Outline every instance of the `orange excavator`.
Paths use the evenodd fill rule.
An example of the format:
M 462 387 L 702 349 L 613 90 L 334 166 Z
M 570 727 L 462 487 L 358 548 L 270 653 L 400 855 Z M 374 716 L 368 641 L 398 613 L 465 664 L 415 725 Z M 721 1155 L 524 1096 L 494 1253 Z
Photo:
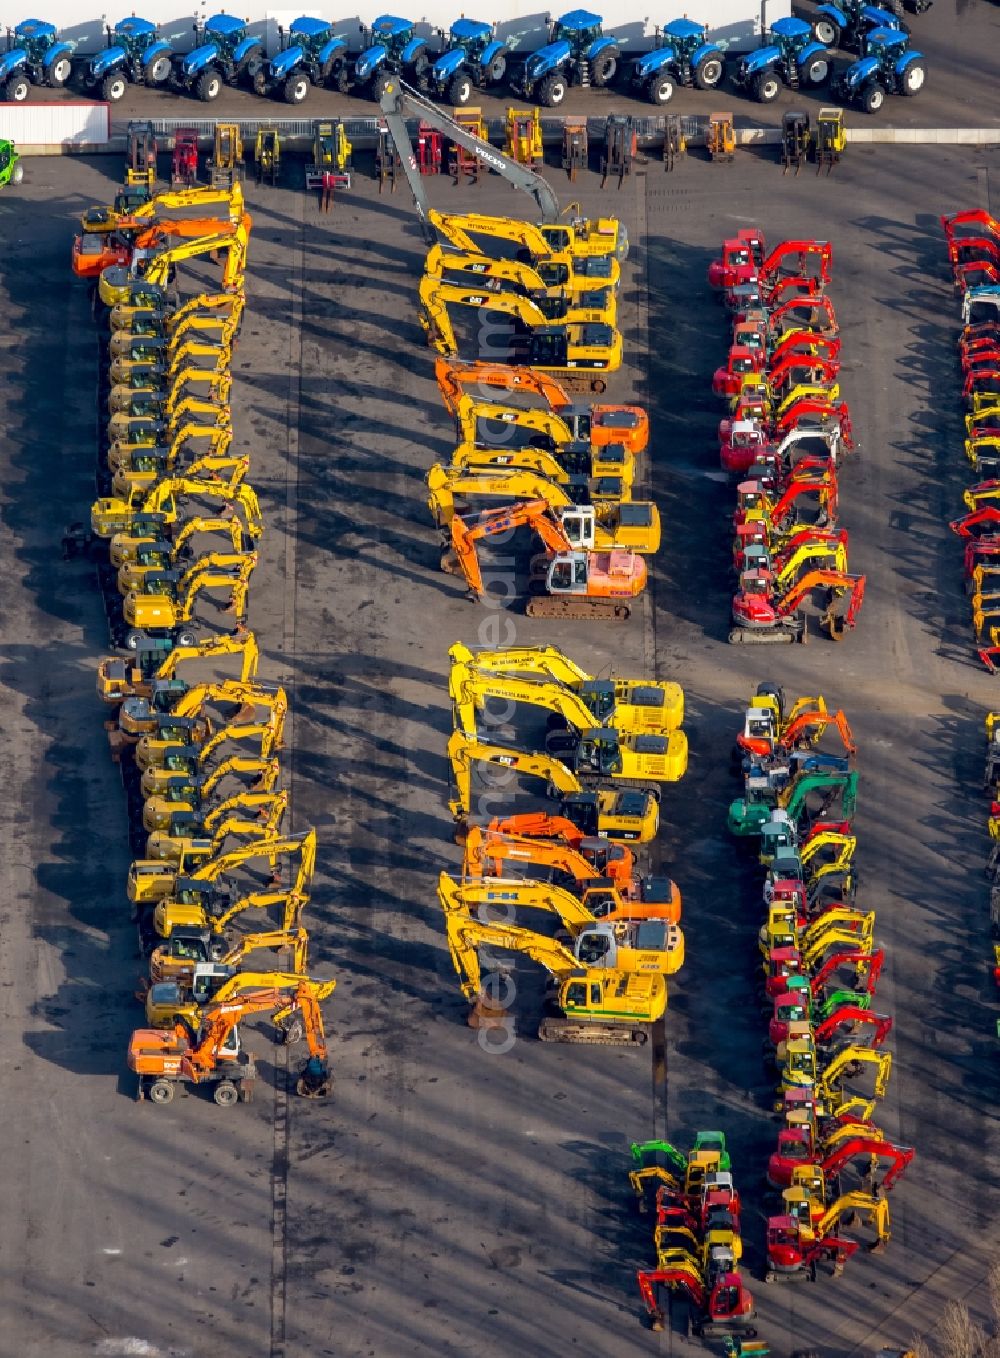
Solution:
M 854 629 L 864 596 L 866 577 L 838 571 L 818 570 L 806 574 L 782 596 L 776 597 L 773 588 L 773 578 L 768 571 L 748 571 L 741 577 L 740 590 L 734 598 L 732 606 L 733 627 L 728 638 L 731 644 L 765 644 L 803 642 L 807 636 L 807 616 L 799 610 L 801 604 L 816 590 L 824 590 L 825 606 L 820 618 L 820 627 L 834 641 L 842 640 L 846 629 Z M 837 600 L 848 594 L 848 605 L 844 613 L 836 612 Z
M 74 238 L 71 256 L 72 271 L 78 278 L 97 278 L 106 267 L 117 266 L 127 267 L 131 264 L 137 251 L 147 251 L 168 241 L 170 237 L 188 239 L 231 234 L 237 230 L 238 224 L 213 218 L 192 218 L 184 220 L 167 220 L 150 225 L 145 222 L 134 221 L 128 231 L 123 226 L 117 231 L 99 234 L 85 233 Z
M 589 864 L 603 876 L 623 888 L 630 882 L 636 869 L 635 855 L 626 844 L 613 841 L 604 834 L 589 834 L 566 816 L 542 811 L 517 813 L 502 817 L 493 817 L 485 828 L 490 835 L 514 836 L 530 839 L 552 839 L 557 840 L 583 855 Z
M 532 594 L 524 607 L 528 616 L 578 619 L 597 617 L 607 621 L 626 621 L 632 612 L 631 601 L 644 591 L 648 572 L 642 555 L 621 549 L 604 552 L 572 550 L 568 537 L 546 501 L 532 500 L 485 511 L 468 519 L 455 514 L 451 522 L 451 549 L 442 556 L 441 567 L 447 574 L 463 574 L 472 596 L 481 600 L 486 592 L 475 543 L 485 538 L 506 534 L 522 526 L 530 527 L 542 540 L 546 555 L 532 564 Z
M 298 1009 L 310 1056 L 297 1081 L 297 1092 L 304 1097 L 319 1098 L 327 1096 L 332 1088 L 324 1030 L 314 983 L 304 977 L 291 996 L 287 990 L 268 988 L 249 992 L 234 1000 L 210 1004 L 204 1008 L 199 1032 L 194 1035 L 185 1023 L 170 1029 L 139 1029 L 133 1033 L 128 1050 L 128 1065 L 139 1077 L 137 1099 L 147 1098 L 158 1106 L 172 1102 L 177 1084 L 212 1084 L 214 1102 L 224 1108 L 252 1098 L 256 1069 L 253 1056 L 242 1049 L 238 1025 L 245 1018 L 284 1009 L 292 1002 Z
M 572 878 L 572 890 L 596 918 L 612 920 L 623 917 L 665 919 L 674 924 L 679 923 L 681 911 L 680 893 L 673 882 L 665 876 L 631 876 L 625 880 L 613 881 L 606 877 L 588 860 L 584 847 L 577 849 L 558 841 L 499 834 L 474 826 L 469 829 L 465 847 L 464 878 L 504 877 L 504 865 L 510 863 L 549 869 L 555 882 L 564 877 Z M 588 842 L 581 837 L 581 847 Z
M 850 726 L 843 710 L 831 712 L 817 708 L 810 708 L 799 713 L 782 728 L 776 731 L 773 724 L 764 720 L 750 733 L 745 730 L 737 736 L 737 744 L 744 750 L 761 758 L 767 758 L 777 754 L 814 745 L 826 729 L 832 726 L 838 731 L 847 754 L 852 755 L 858 753 Z
M 593 404 L 572 401 L 564 386 L 547 373 L 524 366 L 452 359 L 438 357 L 435 362 L 435 373 L 444 404 L 450 413 L 457 418 L 459 402 L 472 391 L 479 399 L 488 399 L 494 390 L 504 398 L 522 394 L 539 396 L 552 411 L 574 428 L 576 438 L 589 442 L 592 447 L 599 448 L 612 444 L 623 444 L 633 455 L 642 452 L 649 443 L 649 420 L 645 409 L 632 405 Z

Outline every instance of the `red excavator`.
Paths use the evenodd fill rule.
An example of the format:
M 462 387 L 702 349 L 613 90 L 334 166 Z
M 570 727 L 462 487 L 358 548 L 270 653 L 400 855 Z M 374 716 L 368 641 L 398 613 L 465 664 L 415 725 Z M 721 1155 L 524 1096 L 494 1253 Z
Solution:
M 711 263 L 708 270 L 708 282 L 711 289 L 729 292 L 742 285 L 757 283 L 766 288 L 791 275 L 809 279 L 816 293 L 822 292 L 832 275 L 832 247 L 829 243 L 814 240 L 786 241 L 775 247 L 765 259 L 764 236 L 755 229 L 742 229 L 735 238 L 724 241 L 722 258 Z
M 871 1182 L 872 1191 L 889 1191 L 914 1159 L 915 1151 L 884 1140 L 880 1131 L 865 1124 L 858 1124 L 855 1135 L 841 1139 L 821 1157 L 817 1155 L 810 1127 L 785 1128 L 779 1134 L 778 1148 L 768 1161 L 767 1182 L 774 1188 L 783 1189 L 791 1186 L 795 1170 L 805 1166 L 816 1166 L 828 1184 L 832 1183 L 843 1169 L 852 1161 L 860 1158 L 868 1161 L 868 1172 L 864 1177 Z M 888 1161 L 883 1177 L 876 1182 L 875 1165 L 880 1161 Z
M 766 758 L 780 752 L 806 748 L 816 743 L 822 733 L 830 727 L 836 728 L 847 754 L 852 756 L 857 753 L 857 747 L 845 713 L 841 710 L 830 712 L 817 707 L 802 711 L 778 731 L 773 730 L 767 735 L 749 735 L 742 731 L 737 737 L 737 744 L 743 749 L 761 758 Z
M 826 597 L 825 608 L 819 619 L 820 628 L 833 640 L 841 641 L 846 630 L 854 628 L 863 601 L 866 577 L 836 571 L 818 570 L 809 573 L 796 582 L 783 596 L 775 597 L 771 572 L 751 571 L 744 574 L 732 606 L 733 627 L 728 638 L 731 644 L 758 644 L 802 642 L 807 636 L 806 615 L 799 612 L 799 606 L 817 589 L 825 590 Z M 847 610 L 842 613 L 835 611 L 836 602 L 845 593 L 849 594 Z
M 682 1293 L 688 1304 L 688 1332 L 702 1338 L 735 1335 L 752 1338 L 757 1334 L 753 1297 L 737 1272 L 722 1273 L 709 1288 L 690 1268 L 678 1267 L 637 1272 L 637 1282 L 654 1331 L 663 1331 L 666 1323 L 665 1309 L 658 1302 L 656 1288 L 660 1286 Z

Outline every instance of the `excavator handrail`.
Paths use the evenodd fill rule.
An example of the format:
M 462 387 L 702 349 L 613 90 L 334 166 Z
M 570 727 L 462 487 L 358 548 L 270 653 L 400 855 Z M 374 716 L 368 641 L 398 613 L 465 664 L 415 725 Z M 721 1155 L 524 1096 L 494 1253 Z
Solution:
M 450 141 L 468 151 L 514 186 L 527 192 L 533 197 L 544 222 L 553 224 L 559 220 L 560 210 L 556 194 L 544 178 L 528 167 L 515 162 L 462 126 L 436 105 L 397 77 L 386 84 L 380 100 L 382 114 L 397 149 L 402 167 L 412 194 L 417 215 L 427 244 L 435 244 L 437 235 L 429 220 L 427 197 L 405 123 L 404 110 L 408 109 L 426 123 L 445 134 Z

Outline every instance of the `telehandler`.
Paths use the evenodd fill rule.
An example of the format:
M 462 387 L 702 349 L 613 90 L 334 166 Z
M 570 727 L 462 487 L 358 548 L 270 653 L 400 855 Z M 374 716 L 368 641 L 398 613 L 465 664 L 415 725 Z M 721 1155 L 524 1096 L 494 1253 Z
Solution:
M 546 754 L 531 752 L 479 740 L 455 731 L 449 739 L 448 749 L 453 785 L 448 808 L 459 827 L 465 825 L 472 812 L 472 766 L 474 762 L 511 773 L 544 779 L 551 796 L 558 798 L 556 810 L 588 835 L 602 834 L 617 842 L 647 843 L 655 839 L 659 826 L 659 799 L 656 790 L 604 788 L 586 791 L 583 780 L 562 762 Z M 479 799 L 491 807 L 496 803 L 497 793 L 491 789 Z

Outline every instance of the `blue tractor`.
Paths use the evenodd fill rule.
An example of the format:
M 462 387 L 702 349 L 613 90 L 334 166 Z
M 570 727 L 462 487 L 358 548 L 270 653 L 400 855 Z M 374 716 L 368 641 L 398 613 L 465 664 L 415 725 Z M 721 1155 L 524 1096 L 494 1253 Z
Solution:
M 492 24 L 462 17 L 452 24 L 448 37 L 448 47 L 434 62 L 427 74 L 428 88 L 453 106 L 463 106 L 468 103 L 474 89 L 483 90 L 503 82 L 507 67 L 507 46 L 496 38 Z
M 249 36 L 246 22 L 226 13 L 219 13 L 207 19 L 202 27 L 196 24 L 195 29 L 205 40 L 174 66 L 174 81 L 179 88 L 195 94 L 205 103 L 215 100 L 226 85 L 233 86 L 249 82 L 252 70 L 263 57 L 263 47 L 259 38 Z
M 875 28 L 907 30 L 901 19 L 902 7 L 901 0 L 885 0 L 884 6 L 866 3 L 862 0 L 836 0 L 836 3 L 824 3 L 819 5 L 812 23 L 812 31 L 815 39 L 826 46 L 851 51 L 863 51 L 867 34 Z
M 158 26 L 140 17 L 132 16 L 107 29 L 107 47 L 89 59 L 75 74 L 75 80 L 85 89 L 99 92 L 102 99 L 110 103 L 117 102 L 123 98 L 130 83 L 160 88 L 170 80 L 173 52 L 170 44 L 158 37 Z
M 425 39 L 415 35 L 415 24 L 412 20 L 384 14 L 375 20 L 369 32 L 369 45 L 360 54 L 354 64 L 352 84 L 363 88 L 376 102 L 380 101 L 386 85 L 396 76 L 401 76 L 418 88 L 424 88 L 430 63 Z
M 58 40 L 56 27 L 48 22 L 28 18 L 8 32 L 8 50 L 0 59 L 0 87 L 4 99 L 10 102 L 23 102 L 27 99 L 31 84 L 60 88 L 66 85 L 72 74 L 72 44 Z
M 281 99 L 290 104 L 300 104 L 307 96 L 312 85 L 343 91 L 349 86 L 347 40 L 334 34 L 333 26 L 320 19 L 304 16 L 294 20 L 286 31 L 279 29 L 281 50 L 269 60 L 261 59 L 254 63 L 250 72 L 254 91 L 261 95 Z
M 672 97 L 676 86 L 693 86 L 703 90 L 713 89 L 721 85 L 725 72 L 724 54 L 719 46 L 705 40 L 706 27 L 684 17 L 669 22 L 659 35 L 657 48 L 633 61 L 628 71 L 628 84 L 632 92 L 658 106 L 667 103 Z
M 743 57 L 734 76 L 734 83 L 761 103 L 768 103 L 777 99 L 783 83 L 792 88 L 814 88 L 824 84 L 830 77 L 832 69 L 832 53 L 821 44 L 813 40 L 810 25 L 794 16 L 774 21 L 769 31 L 770 42 Z
M 926 68 L 924 54 L 909 48 L 909 35 L 898 30 L 875 29 L 868 34 L 863 55 L 838 76 L 834 86 L 836 96 L 870 114 L 878 112 L 884 104 L 887 94 L 917 95 L 926 83 Z
M 562 104 L 571 85 L 603 87 L 612 83 L 617 72 L 620 49 L 617 38 L 603 33 L 603 21 L 599 15 L 581 10 L 566 13 L 551 26 L 549 43 L 511 68 L 509 85 L 516 93 L 547 107 L 555 107 Z

